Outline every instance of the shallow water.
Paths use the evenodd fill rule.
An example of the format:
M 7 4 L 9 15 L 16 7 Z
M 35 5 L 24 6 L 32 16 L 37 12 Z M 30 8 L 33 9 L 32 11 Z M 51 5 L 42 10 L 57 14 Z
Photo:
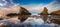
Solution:
M 40 17 L 29 17 L 28 19 L 21 23 L 20 22 L 17 18 L 18 17 L 16 17 L 8 19 L 0 20 L 0 27 L 2 27 L 2 25 L 8 25 L 12 27 L 60 27 L 60 25 L 57 24 L 44 22 L 44 20 Z

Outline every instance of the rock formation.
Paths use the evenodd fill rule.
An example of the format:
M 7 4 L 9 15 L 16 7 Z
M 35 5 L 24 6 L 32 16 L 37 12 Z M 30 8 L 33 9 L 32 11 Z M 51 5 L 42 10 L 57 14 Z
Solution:
M 20 21 L 21 22 L 25 21 L 31 14 L 28 10 L 22 7 L 20 7 L 18 18 Z
M 53 18 L 52 18 L 51 22 L 55 23 L 60 25 L 60 10 L 56 11 L 55 11 L 50 14 Z
M 40 14 L 41 15 L 47 15 L 48 14 L 48 10 L 45 6 L 44 9 Z
M 55 11 L 50 14 L 52 15 L 60 15 L 60 10 L 56 11 Z
M 51 22 L 55 23 L 60 25 L 60 19 L 52 19 Z
M 5 16 L 10 17 L 18 16 L 18 14 L 16 13 L 10 13 Z
M 45 6 L 44 9 L 40 14 L 44 21 L 46 22 L 48 15 L 48 10 Z

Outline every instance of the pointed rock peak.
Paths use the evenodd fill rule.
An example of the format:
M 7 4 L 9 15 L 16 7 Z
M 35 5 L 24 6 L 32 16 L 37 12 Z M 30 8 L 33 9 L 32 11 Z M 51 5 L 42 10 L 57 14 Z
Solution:
M 48 12 L 46 11 L 48 11 L 47 7 L 44 7 L 44 11 Z
M 20 9 L 19 13 L 22 15 L 31 15 L 31 14 L 28 10 L 23 7 L 20 7 Z
M 48 14 L 48 10 L 45 6 L 44 9 L 41 13 L 43 15 L 47 15 Z
M 19 22 L 24 22 L 31 14 L 28 10 L 22 7 L 20 7 L 18 19 L 21 21 Z
M 25 7 L 20 7 L 20 11 L 21 9 L 28 10 L 24 8 Z

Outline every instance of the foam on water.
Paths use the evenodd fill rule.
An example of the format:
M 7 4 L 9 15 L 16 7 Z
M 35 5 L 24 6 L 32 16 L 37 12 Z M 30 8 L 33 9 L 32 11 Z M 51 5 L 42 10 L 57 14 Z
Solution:
M 58 25 L 53 23 L 47 24 L 49 23 L 44 23 L 43 19 L 42 18 L 38 18 L 34 17 L 33 19 L 33 17 L 29 17 L 28 19 L 21 23 L 20 22 L 17 18 L 18 17 L 14 18 L 16 17 L 8 19 L 2 20 L 0 20 L 0 26 L 5 25 L 12 25 L 14 27 L 16 26 L 17 27 L 21 25 L 24 25 L 25 27 L 29 24 L 30 24 L 34 27 L 36 26 L 39 27 L 55 27 L 55 25 Z

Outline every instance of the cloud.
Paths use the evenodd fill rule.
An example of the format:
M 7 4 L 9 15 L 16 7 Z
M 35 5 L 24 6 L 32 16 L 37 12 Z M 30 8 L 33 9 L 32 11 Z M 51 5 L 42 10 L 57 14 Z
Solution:
M 6 1 L 4 0 L 0 0 L 0 7 L 3 6 L 5 6 L 6 5 Z
M 45 6 L 42 4 L 35 4 L 37 5 L 33 4 L 28 4 L 30 5 L 20 5 L 30 11 L 33 15 L 34 12 L 34 14 L 39 13 L 44 9 L 41 9 Z
M 48 8 L 48 12 L 50 13 L 54 11 L 60 10 L 60 3 L 59 3 L 56 1 L 52 2 L 49 4 L 45 6 Z
M 11 7 L 15 5 L 15 3 L 13 3 L 13 0 L 1 0 L 0 5 L 0 7 L 7 8 Z
M 35 14 L 41 13 L 45 6 L 46 8 L 47 6 L 48 12 L 49 13 L 50 13 L 54 11 L 60 10 L 60 4 L 56 1 L 54 1 L 46 5 L 44 4 L 32 4 L 26 5 L 22 5 L 20 6 L 24 7 L 32 13 L 34 14 L 37 13 Z
M 3 6 L 5 8 L 0 8 L 1 9 L 3 9 L 1 11 L 9 13 L 13 12 L 13 13 L 17 12 L 17 14 L 19 10 L 18 10 L 20 7 L 21 6 L 25 8 L 31 12 L 33 14 L 37 14 L 42 12 L 44 7 L 47 7 L 48 9 L 49 14 L 50 13 L 57 10 L 60 10 L 60 3 L 58 1 L 54 1 L 46 5 L 44 4 L 32 4 L 20 5 L 19 7 L 19 4 L 16 4 L 11 1 L 13 0 L 9 0 L 9 2 L 5 0 L 3 0 L 4 2 L 5 3 L 0 3 L 0 7 Z M 11 2 L 10 4 L 8 3 Z
M 4 5 L 0 3 L 0 6 L 2 6 Z
M 5 6 L 7 4 L 1 3 L 0 2 L 0 6 Z
M 5 0 L 2 0 L 2 3 L 0 3 L 0 15 L 3 14 L 1 15 L 5 15 L 9 13 L 18 13 L 18 12 L 20 8 L 19 4 L 16 4 L 11 1 L 13 0 L 8 0 L 12 3 L 8 4 L 9 3 Z
M 4 13 L 4 15 L 10 13 L 18 13 L 19 11 L 19 9 L 20 7 L 16 5 L 12 6 L 14 7 L 8 8 L 4 8 L 1 10 L 0 11 Z

